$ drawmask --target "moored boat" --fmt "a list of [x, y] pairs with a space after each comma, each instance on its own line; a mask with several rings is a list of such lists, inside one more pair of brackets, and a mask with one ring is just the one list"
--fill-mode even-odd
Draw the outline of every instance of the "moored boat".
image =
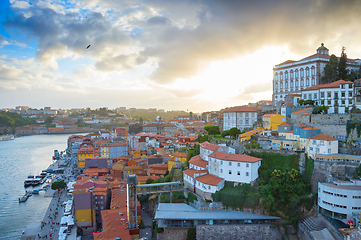
[[27, 179], [25, 179], [24, 184], [25, 187], [32, 186], [33, 184], [34, 179], [35, 179], [33, 175], [29, 175]]

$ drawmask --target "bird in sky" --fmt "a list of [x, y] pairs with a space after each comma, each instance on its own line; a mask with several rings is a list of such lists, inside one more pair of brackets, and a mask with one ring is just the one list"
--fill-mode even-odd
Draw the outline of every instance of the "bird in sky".
[[91, 45], [90, 44], [85, 48], [88, 49]]

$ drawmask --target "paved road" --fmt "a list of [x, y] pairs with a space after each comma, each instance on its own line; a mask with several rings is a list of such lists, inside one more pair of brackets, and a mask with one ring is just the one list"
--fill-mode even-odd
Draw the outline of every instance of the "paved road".
[[147, 212], [142, 209], [141, 212], [141, 217], [143, 222], [145, 226], [145, 228], [144, 229], [140, 229], [140, 238], [143, 237], [147, 237], [149, 240], [152, 239], [152, 233], [151, 228], [152, 222], [152, 218]]

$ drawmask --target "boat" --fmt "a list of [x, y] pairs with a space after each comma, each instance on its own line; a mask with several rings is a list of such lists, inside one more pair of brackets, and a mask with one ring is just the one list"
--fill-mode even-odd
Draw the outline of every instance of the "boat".
[[33, 181], [32, 184], [34, 186], [35, 186], [40, 184], [43, 178], [42, 176], [36, 176]]
[[24, 184], [25, 187], [32, 186], [33, 184], [34, 179], [35, 179], [33, 175], [28, 175], [28, 177], [29, 178], [25, 179]]
[[42, 171], [40, 175], [44, 177], [47, 175], [47, 170], [42, 170]]

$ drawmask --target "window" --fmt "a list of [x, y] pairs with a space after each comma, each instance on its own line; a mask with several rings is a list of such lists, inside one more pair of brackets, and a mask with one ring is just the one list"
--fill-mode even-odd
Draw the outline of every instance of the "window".
[[309, 150], [312, 151], [313, 149], [313, 147], [309, 147]]
[[278, 79], [278, 75], [276, 73], [275, 78], [276, 82]]
[[217, 171], [217, 168], [215, 166], [215, 171]]
[[246, 172], [246, 176], [249, 176], [249, 172]]
[[288, 88], [288, 82], [286, 80], [285, 84], [285, 88]]
[[286, 81], [288, 78], [288, 73], [286, 71], [285, 76]]
[[237, 175], [240, 175], [240, 171], [237, 171]]
[[319, 153], [320, 149], [318, 148], [316, 148], [316, 153]]
[[309, 79], [306, 79], [306, 85], [309, 86]]
[[324, 92], [321, 92], [321, 98], [324, 98]]
[[280, 80], [283, 80], [283, 74], [281, 72], [280, 76]]
[[324, 141], [320, 141], [320, 143], [323, 147], [324, 144]]
[[247, 162], [246, 167], [249, 167], [249, 163], [248, 164]]
[[240, 167], [240, 163], [237, 163], [237, 166]]
[[304, 77], [304, 70], [302, 68], [300, 72], [301, 77]]
[[210, 185], [209, 187], [208, 185], [208, 189], [211, 189]]
[[312, 100], [310, 99], [312, 99], [312, 94], [308, 94], [308, 99]]
[[349, 105], [352, 105], [352, 99], [349, 100]]
[[313, 69], [311, 70], [312, 72], [313, 77], [315, 74], [315, 68], [311, 68]]
[[308, 78], [309, 74], [309, 69], [306, 69], [306, 75]]
[[293, 72], [290, 73], [290, 78], [293, 79]]
[[312, 85], [315, 85], [315, 80], [316, 79], [312, 78]]
[[229, 166], [232, 166], [232, 162], [229, 162]]
[[307, 97], [307, 94], [304, 94], [303, 96], [303, 100], [304, 98], [306, 101]]
[[331, 92], [327, 92], [327, 97], [330, 98], [331, 98]]
[[223, 173], [223, 169], [220, 169], [220, 172]]
[[329, 100], [327, 101], [328, 105], [331, 105], [331, 100]]
[[233, 171], [229, 170], [229, 174], [232, 174], [232, 172]]
[[295, 87], [298, 87], [298, 80], [296, 80], [295, 85]]
[[341, 97], [345, 97], [345, 92], [343, 92], [345, 91], [341, 92]]
[[296, 78], [298, 78], [298, 70], [296, 70], [295, 75]]
[[221, 165], [223, 165], [223, 161], [221, 161]]
[[349, 98], [350, 97], [352, 97], [352, 92], [350, 90], [348, 93]]
[[328, 153], [330, 154], [331, 153], [331, 149], [328, 149]]

